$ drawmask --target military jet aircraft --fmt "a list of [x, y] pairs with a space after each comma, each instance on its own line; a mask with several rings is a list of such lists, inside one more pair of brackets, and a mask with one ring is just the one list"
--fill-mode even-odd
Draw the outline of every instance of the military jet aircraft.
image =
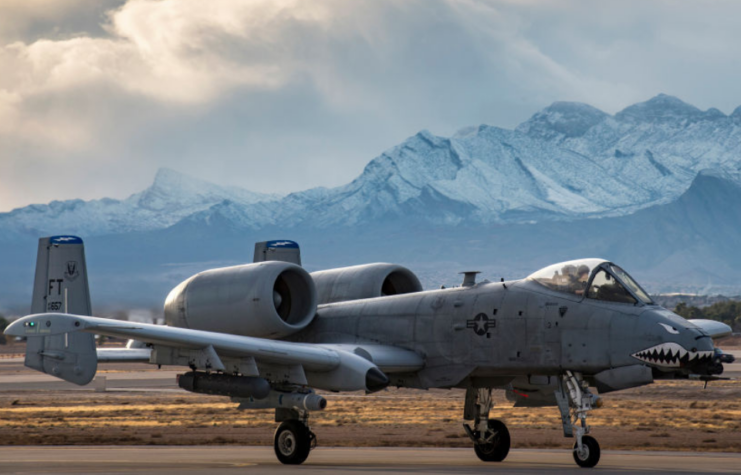
[[[191, 369], [178, 376], [179, 387], [192, 392], [229, 396], [241, 409], [274, 408], [278, 426], [274, 438], [275, 455], [284, 464], [304, 463], [317, 440], [309, 425], [309, 413], [326, 409], [327, 401], [314, 390], [376, 392], [388, 387], [465, 389], [464, 428], [476, 455], [485, 462], [502, 462], [510, 450], [510, 435], [504, 422], [489, 418], [493, 389], [504, 390], [515, 406], [556, 406], [560, 412], [565, 437], [574, 437], [573, 458], [580, 467], [594, 467], [600, 459], [600, 448], [587, 423], [588, 413], [601, 403], [599, 394], [649, 384], [660, 378], [719, 380], [724, 364], [734, 359], [714, 347], [713, 340], [732, 331], [726, 324], [702, 320], [688, 321], [655, 304], [647, 293], [618, 265], [603, 259], [585, 259], [555, 264], [518, 281], [476, 282], [476, 272], [465, 272], [461, 286], [424, 292], [416, 275], [402, 266], [379, 263], [307, 273], [300, 265], [300, 249], [294, 241], [270, 241], [256, 244], [254, 263], [210, 270], [196, 274], [175, 287], [167, 297], [164, 310], [166, 326], [92, 318], [82, 240], [71, 235], [40, 239], [32, 313], [8, 325], [5, 334], [28, 337], [25, 365], [82, 386], [92, 381], [99, 361], [143, 361], [159, 365], [180, 365]], [[96, 349], [92, 334], [131, 339], [127, 349]]]

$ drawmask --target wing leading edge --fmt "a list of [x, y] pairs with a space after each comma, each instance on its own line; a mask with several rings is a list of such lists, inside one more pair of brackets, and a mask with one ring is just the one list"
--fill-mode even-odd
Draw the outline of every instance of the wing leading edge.
[[[424, 365], [424, 360], [416, 353], [405, 349], [380, 345], [325, 345], [289, 342], [157, 325], [111, 320], [102, 318], [53, 313], [26, 316], [12, 323], [4, 332], [9, 335], [37, 338], [82, 332], [141, 341], [153, 346], [148, 361], [155, 364], [169, 364], [189, 366], [194, 369], [216, 370], [252, 376], [261, 376], [272, 382], [305, 385], [317, 388], [338, 391], [370, 390], [367, 379], [372, 370], [394, 372], [420, 370]], [[52, 361], [41, 370], [59, 377], [52, 366], [55, 361], [80, 360], [73, 348], [56, 348], [52, 351], [40, 351], [35, 357]], [[103, 361], [141, 361], [147, 349], [102, 350], [98, 349], [97, 359]], [[94, 377], [96, 361], [92, 369], [92, 374], [69, 379], [78, 384], [86, 384]]]

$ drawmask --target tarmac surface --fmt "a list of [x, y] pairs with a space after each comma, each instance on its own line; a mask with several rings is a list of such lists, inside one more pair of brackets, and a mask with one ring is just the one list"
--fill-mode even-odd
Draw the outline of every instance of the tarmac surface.
[[[278, 474], [361, 473], [365, 475], [396, 473], [412, 474], [443, 473], [587, 473], [575, 465], [571, 453], [563, 450], [512, 450], [506, 461], [499, 463], [485, 463], [478, 460], [471, 449], [431, 448], [317, 448], [302, 466], [284, 466], [276, 460], [271, 447], [209, 447], [205, 446], [185, 447], [152, 447], [130, 446], [121, 447], [39, 446], [0, 447], [0, 472], [7, 474], [73, 473], [86, 474], [225, 474], [238, 473], [261, 474]], [[711, 453], [635, 452], [605, 451], [595, 471], [602, 474], [634, 473], [738, 473], [741, 466], [741, 454]]]
[[11, 358], [0, 358], [0, 391], [37, 390], [53, 391], [66, 390], [82, 391], [109, 390], [124, 391], [129, 390], [144, 391], [179, 390], [176, 381], [176, 375], [186, 372], [188, 368], [165, 367], [158, 371], [155, 366], [142, 363], [104, 363], [99, 365], [94, 381], [85, 386], [79, 386], [59, 379], [55, 377], [26, 368], [22, 356]]
[[[575, 465], [570, 450], [513, 449], [504, 463], [481, 463], [470, 449], [440, 448], [344, 448], [318, 447], [303, 466], [284, 466], [277, 461], [271, 447], [215, 446], [0, 446], [0, 473], [17, 474], [75, 473], [86, 474], [130, 474], [153, 473], [157, 474], [286, 473], [361, 473], [365, 475], [393, 473], [415, 474], [430, 473], [586, 473]], [[35, 390], [182, 391], [175, 385], [175, 375], [180, 372], [169, 366], [158, 371], [117, 371], [114, 366], [103, 365], [95, 381], [84, 388], [23, 368], [23, 358], [2, 358], [0, 362], [0, 391]], [[741, 454], [715, 453], [605, 451], [596, 470], [600, 473], [741, 473]], [[741, 363], [726, 366], [724, 376], [741, 378]], [[741, 361], [741, 351], [731, 351]]]

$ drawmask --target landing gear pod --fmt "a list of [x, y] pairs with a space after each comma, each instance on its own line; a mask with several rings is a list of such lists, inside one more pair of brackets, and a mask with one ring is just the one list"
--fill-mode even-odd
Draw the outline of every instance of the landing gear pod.
[[290, 335], [305, 328], [313, 319], [316, 313], [317, 300], [314, 282], [309, 274], [300, 266], [287, 262], [269, 261], [259, 263], [209, 270], [195, 275], [180, 284], [170, 292], [165, 303], [165, 320], [169, 326], [256, 337], [276, 339]]

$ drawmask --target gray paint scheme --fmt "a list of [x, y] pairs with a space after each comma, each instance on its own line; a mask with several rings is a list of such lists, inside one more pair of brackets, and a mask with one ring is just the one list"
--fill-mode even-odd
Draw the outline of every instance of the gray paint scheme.
[[[237, 335], [283, 333], [287, 342], [264, 340], [266, 346], [279, 345], [285, 353], [297, 356], [283, 360], [250, 348], [239, 342], [245, 350], [236, 354], [225, 348], [226, 356], [249, 357], [272, 364], [296, 364], [311, 367], [312, 360], [304, 354], [305, 349], [327, 345], [356, 345], [358, 352], [373, 361], [365, 347], [388, 348], [388, 352], [403, 350], [409, 355], [403, 359], [423, 361], [422, 369], [413, 372], [391, 373], [391, 385], [418, 388], [504, 386], [516, 379], [536, 375], [558, 375], [567, 370], [593, 375], [617, 368], [646, 364], [632, 355], [666, 342], [673, 342], [688, 350], [713, 351], [712, 339], [697, 326], [658, 306], [597, 301], [550, 290], [531, 280], [476, 284], [471, 286], [347, 301], [320, 305], [300, 319], [300, 325], [292, 325], [276, 317], [269, 293], [276, 277], [287, 270], [300, 274], [304, 270], [290, 263], [264, 262], [201, 273], [178, 286], [168, 298], [166, 310], [171, 327], [116, 323], [76, 317], [85, 324], [81, 329], [107, 335], [135, 339], [163, 346], [192, 349], [234, 340]], [[214, 302], [203, 304], [198, 320], [185, 321], [182, 307], [176, 304], [189, 284], [204, 276], [210, 277], [201, 290]], [[10, 326], [8, 332], [18, 331], [24, 321], [38, 317], [26, 317]], [[677, 329], [676, 334], [669, 333], [660, 323]], [[653, 366], [658, 371], [672, 370], [658, 363]], [[476, 318], [487, 319], [484, 324], [476, 323]], [[314, 290], [303, 281], [304, 290]], [[410, 366], [403, 360], [398, 366]]]
[[[465, 419], [476, 419], [473, 429], [465, 426], [478, 451], [492, 441], [488, 416], [491, 388], [507, 389], [507, 397], [520, 406], [559, 405], [567, 437], [576, 431], [575, 460], [581, 464], [597, 463], [586, 448], [599, 451], [587, 437], [586, 414], [599, 398], [588, 391], [587, 382], [604, 393], [648, 384], [655, 378], [717, 378], [721, 372], [711, 336], [725, 333], [722, 324], [694, 324], [631, 293], [634, 304], [588, 298], [599, 271], [612, 272], [609, 262], [591, 259], [590, 266], [597, 262], [581, 294], [554, 290], [531, 278], [513, 281], [472, 283], [470, 274], [466, 286], [420, 292], [412, 278], [408, 293], [379, 297], [383, 282], [396, 271], [409, 278], [408, 269], [388, 264], [372, 264], [308, 274], [300, 266], [287, 262], [264, 262], [207, 271], [192, 277], [172, 290], [165, 305], [167, 325], [150, 325], [59, 313], [45, 313], [24, 317], [7, 327], [6, 334], [30, 337], [28, 342], [82, 336], [90, 338], [48, 348], [29, 345], [27, 365], [81, 385], [92, 379], [97, 361], [90, 345], [93, 333], [137, 340], [150, 345], [149, 362], [156, 364], [181, 364], [194, 370], [263, 378], [279, 391], [302, 391], [312, 388], [336, 391], [377, 390], [388, 385], [415, 388], [467, 388]], [[614, 273], [609, 281], [626, 284]], [[131, 348], [142, 359], [142, 348]]]

